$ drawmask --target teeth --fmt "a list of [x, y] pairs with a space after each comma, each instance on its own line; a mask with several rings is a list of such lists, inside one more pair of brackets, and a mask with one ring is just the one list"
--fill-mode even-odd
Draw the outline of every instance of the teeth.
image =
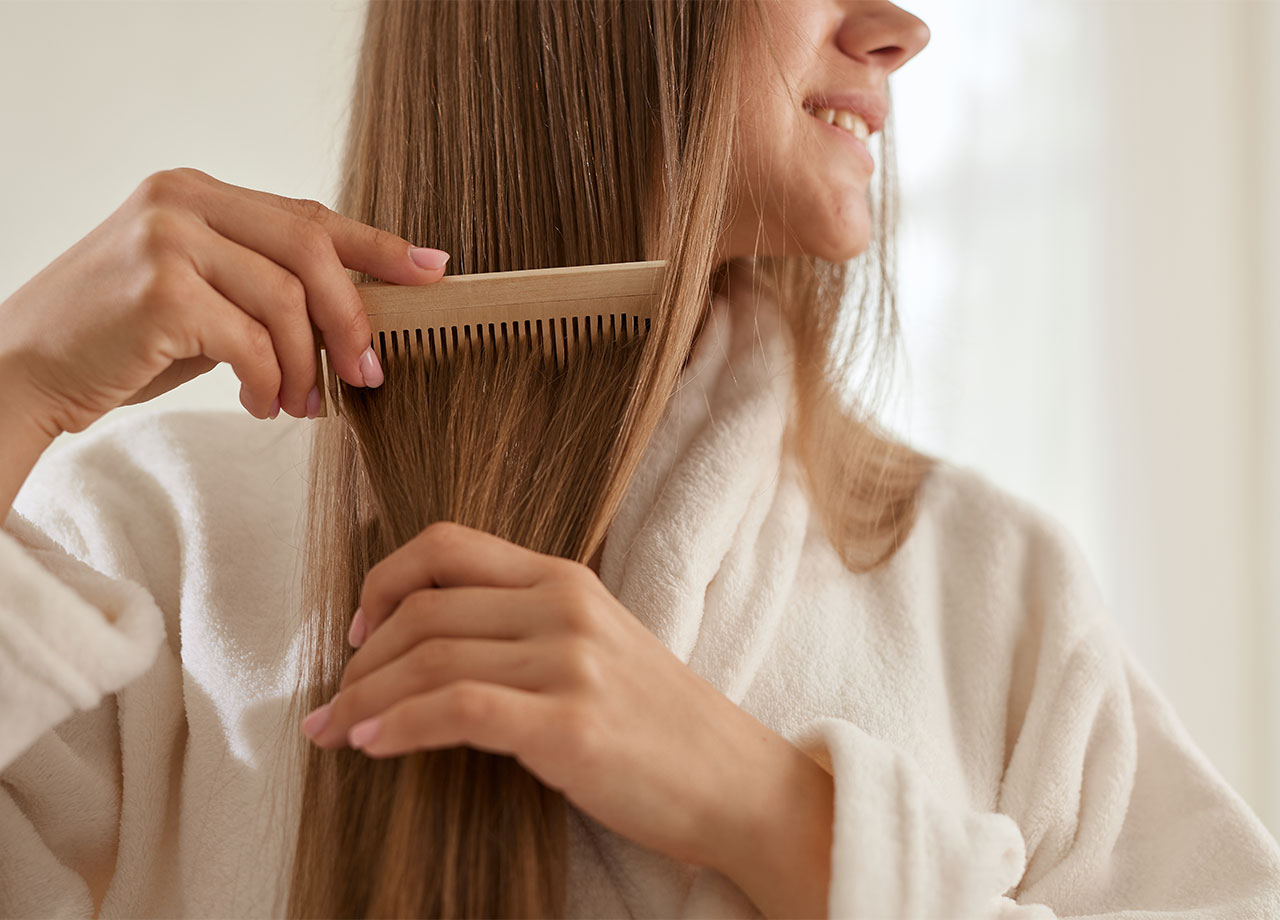
[[869, 136], [868, 127], [863, 119], [854, 113], [846, 111], [841, 111], [836, 114], [835, 124], [854, 134], [858, 139], [866, 141]]
[[869, 138], [870, 132], [868, 126], [863, 118], [856, 113], [846, 110], [837, 110], [825, 107], [816, 109], [807, 109], [813, 116], [829, 124], [833, 124], [847, 131], [864, 142]]

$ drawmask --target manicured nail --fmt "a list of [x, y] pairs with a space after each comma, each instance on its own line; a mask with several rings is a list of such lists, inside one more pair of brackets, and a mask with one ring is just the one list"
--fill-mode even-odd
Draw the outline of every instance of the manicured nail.
[[372, 741], [377, 736], [380, 726], [378, 716], [356, 724], [351, 729], [348, 736], [349, 743], [354, 747], [363, 747]]
[[422, 247], [412, 247], [409, 252], [411, 260], [421, 268], [429, 270], [437, 270], [445, 266], [450, 257], [448, 253], [437, 249]]
[[269, 418], [274, 419], [278, 416], [280, 409], [280, 404], [278, 396], [273, 402], [273, 403], [268, 415]]
[[362, 355], [360, 359], [360, 367], [366, 386], [373, 387], [380, 386], [384, 381], [384, 376], [377, 357], [371, 345]]
[[358, 647], [363, 643], [366, 633], [366, 624], [362, 609], [358, 608], [354, 616], [350, 627], [349, 636], [349, 642], [354, 647]]
[[331, 715], [331, 704], [327, 703], [319, 707], [306, 717], [302, 723], [302, 729], [309, 737], [314, 738], [329, 722]]
[[321, 408], [321, 396], [317, 387], [313, 387], [309, 393], [306, 402], [307, 418], [313, 418], [317, 417]]

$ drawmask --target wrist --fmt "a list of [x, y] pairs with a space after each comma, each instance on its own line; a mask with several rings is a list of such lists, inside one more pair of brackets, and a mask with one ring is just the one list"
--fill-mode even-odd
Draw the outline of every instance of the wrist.
[[733, 842], [723, 849], [717, 870], [731, 879], [752, 901], [765, 917], [827, 917], [834, 810], [834, 779], [821, 765], [783, 737], [775, 735], [777, 751], [770, 768], [758, 770], [752, 794], [740, 800], [738, 816], [726, 839]]
[[0, 352], [0, 419], [6, 432], [13, 430], [29, 435], [30, 440], [41, 442], [43, 447], [47, 447], [63, 431], [43, 410], [44, 402], [33, 383], [20, 354], [12, 352]]
[[39, 458], [60, 433], [56, 426], [45, 421], [35, 409], [38, 404], [15, 357], [0, 354], [0, 524], [4, 520], [18, 491]]

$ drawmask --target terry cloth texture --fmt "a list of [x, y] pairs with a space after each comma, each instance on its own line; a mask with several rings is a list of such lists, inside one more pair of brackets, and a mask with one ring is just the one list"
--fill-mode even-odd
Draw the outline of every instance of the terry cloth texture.
[[[811, 754], [835, 779], [829, 916], [871, 918], [1280, 917], [1280, 849], [1257, 818], [1193, 743], [1173, 710], [1123, 643], [1077, 543], [1056, 520], [967, 468], [943, 462], [924, 482], [919, 521], [892, 561], [873, 573], [853, 574], [842, 566], [779, 443], [791, 395], [786, 343], [769, 310], [719, 299], [606, 539], [601, 580], [672, 652], [755, 717]], [[309, 423], [282, 416], [271, 424], [230, 412], [169, 412], [122, 420], [39, 462], [0, 533], [0, 916], [279, 916], [297, 822], [298, 779], [274, 769], [298, 728], [282, 721], [297, 669], [298, 586]], [[571, 808], [568, 908], [571, 917], [754, 917], [760, 914], [728, 877], [645, 850]]]

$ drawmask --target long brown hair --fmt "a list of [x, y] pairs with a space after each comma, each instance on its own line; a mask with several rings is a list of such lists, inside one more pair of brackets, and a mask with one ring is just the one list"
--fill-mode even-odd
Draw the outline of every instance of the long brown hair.
[[[763, 39], [757, 4], [722, 0], [533, 0], [370, 3], [358, 67], [338, 211], [450, 254], [452, 274], [665, 258], [667, 278], [649, 334], [625, 346], [587, 353], [557, 371], [514, 349], [431, 368], [396, 351], [387, 358], [385, 385], [373, 391], [339, 385], [342, 411], [314, 423], [305, 554], [302, 661], [290, 720], [331, 699], [352, 652], [345, 638], [364, 577], [370, 567], [436, 519], [459, 521], [545, 553], [586, 562], [600, 544], [679, 375], [716, 286], [735, 275], [712, 263], [731, 188], [731, 155], [745, 53]], [[349, 748], [325, 751], [303, 742], [301, 816], [289, 891], [289, 916], [563, 916], [568, 855], [564, 798], [508, 757], [463, 747], [377, 761]], [[798, 257], [748, 260], [749, 283], [783, 310], [796, 351], [796, 398], [788, 439], [821, 503], [829, 535], [851, 569], [867, 570], [889, 558], [911, 528], [916, 493], [931, 459], [887, 438], [841, 386], [867, 333], [865, 301], [852, 332], [839, 326], [849, 267]], [[876, 248], [860, 261], [880, 270], [876, 341], [897, 332], [889, 269], [892, 213], [887, 157], [883, 156]]]

